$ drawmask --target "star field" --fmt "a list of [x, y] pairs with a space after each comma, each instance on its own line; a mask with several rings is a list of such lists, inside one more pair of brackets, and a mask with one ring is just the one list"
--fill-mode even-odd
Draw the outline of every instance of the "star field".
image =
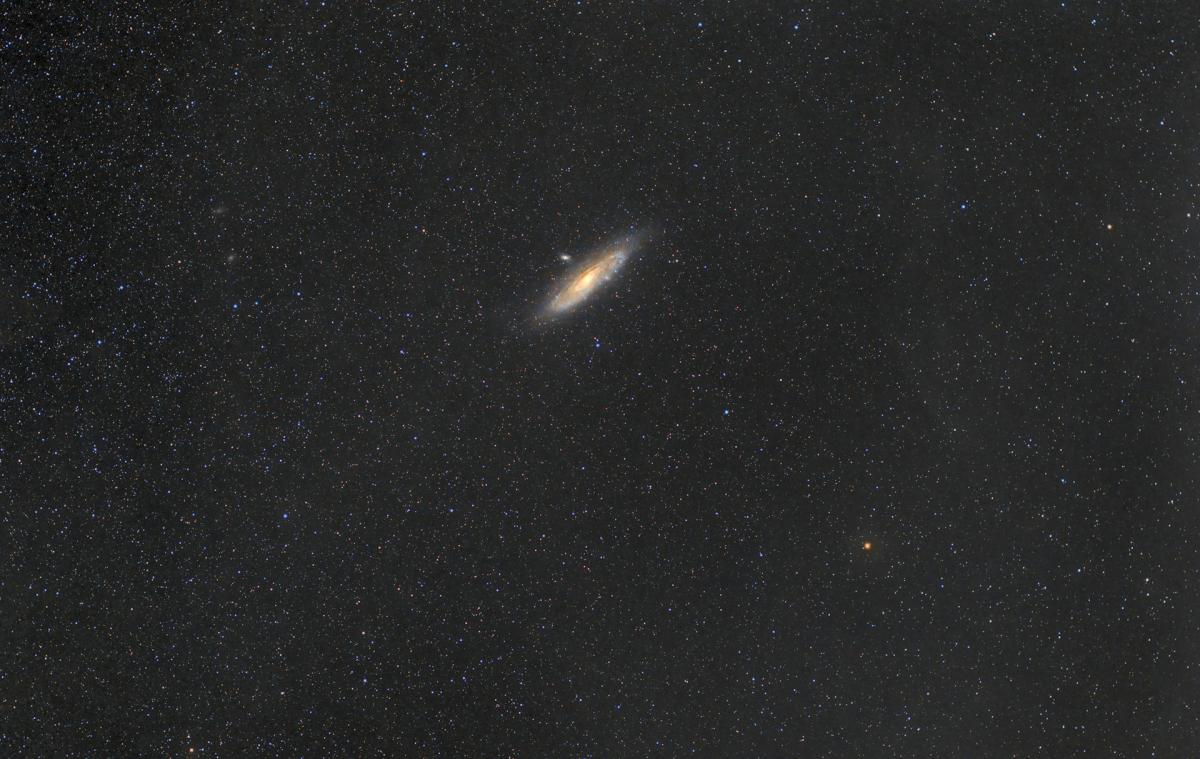
[[[578, 1], [553, 3], [18, 4], [0, 11], [0, 201], [0, 756], [851, 757], [1180, 757], [1200, 754], [1200, 328], [1200, 54], [1195, 13], [1185, 2], [643, 3]], [[552, 288], [608, 241], [653, 228], [619, 272], [553, 324], [534, 323]]]

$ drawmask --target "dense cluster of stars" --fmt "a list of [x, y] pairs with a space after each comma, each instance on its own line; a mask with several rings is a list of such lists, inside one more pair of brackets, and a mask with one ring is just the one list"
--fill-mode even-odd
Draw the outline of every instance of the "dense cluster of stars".
[[[1187, 3], [485, 3], [367, 2], [262, 5], [14, 4], [0, 28], [5, 99], [0, 349], [0, 756], [1200, 756], [1200, 563], [1196, 543], [1200, 405], [1198, 25]], [[656, 229], [616, 277], [614, 234]], [[572, 316], [540, 329], [536, 316], [556, 301]]]

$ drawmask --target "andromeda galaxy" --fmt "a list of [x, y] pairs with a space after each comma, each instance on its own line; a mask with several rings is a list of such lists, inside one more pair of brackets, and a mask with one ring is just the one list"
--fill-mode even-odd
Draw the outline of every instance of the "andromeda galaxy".
[[628, 238], [592, 254], [571, 273], [569, 277], [557, 290], [543, 309], [543, 315], [550, 317], [562, 315], [577, 307], [617, 274], [633, 253], [636, 243], [635, 238]]

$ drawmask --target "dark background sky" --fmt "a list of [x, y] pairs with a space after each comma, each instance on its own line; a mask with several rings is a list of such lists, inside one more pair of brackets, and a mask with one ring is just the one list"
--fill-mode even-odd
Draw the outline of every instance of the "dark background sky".
[[[1195, 10], [1183, 2], [555, 3], [280, 3], [265, 9], [246, 4], [17, 3], [0, 12], [0, 752], [10, 756], [682, 756], [1190, 756], [1200, 753], [1200, 439], [1200, 260], [1200, 64]], [[586, 255], [623, 232], [654, 231], [610, 288], [549, 327], [531, 318], [567, 269], [559, 254]]]

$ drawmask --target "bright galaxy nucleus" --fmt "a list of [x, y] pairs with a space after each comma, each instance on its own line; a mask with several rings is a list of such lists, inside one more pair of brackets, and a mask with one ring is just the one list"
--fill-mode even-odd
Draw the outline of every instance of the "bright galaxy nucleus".
[[625, 240], [590, 256], [573, 271], [565, 283], [561, 285], [545, 307], [544, 312], [546, 316], [557, 316], [569, 312], [583, 302], [617, 274], [632, 254], [634, 244], [633, 240]]

